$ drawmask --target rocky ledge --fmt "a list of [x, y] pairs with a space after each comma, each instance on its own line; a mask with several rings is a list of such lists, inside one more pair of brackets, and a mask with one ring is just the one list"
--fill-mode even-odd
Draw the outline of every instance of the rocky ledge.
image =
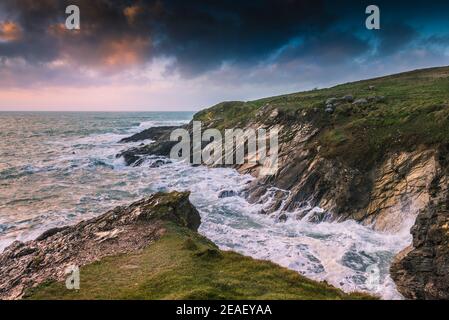
[[0, 256], [0, 299], [11, 299], [20, 298], [27, 289], [49, 280], [62, 281], [65, 277], [65, 271], [67, 267], [74, 266], [80, 267], [109, 256], [138, 251], [146, 247], [161, 237], [165, 233], [164, 221], [170, 221], [187, 228], [196, 231], [200, 224], [200, 215], [188, 200], [189, 192], [173, 192], [168, 194], [158, 193], [150, 197], [136, 202], [128, 206], [118, 207], [96, 218], [82, 222], [76, 225], [48, 230], [39, 236], [36, 240], [24, 243], [16, 241], [6, 248]]
[[162, 126], [158, 127], [152, 127], [141, 132], [135, 134], [129, 137], [124, 138], [120, 140], [120, 143], [139, 142], [139, 141], [150, 140], [160, 140], [170, 136], [170, 133], [174, 130], [180, 127], [178, 126]]

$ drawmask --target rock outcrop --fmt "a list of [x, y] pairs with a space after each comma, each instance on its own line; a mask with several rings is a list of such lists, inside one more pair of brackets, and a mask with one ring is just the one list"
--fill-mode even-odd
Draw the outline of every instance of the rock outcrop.
[[[448, 124], [449, 118], [448, 91], [441, 84], [440, 79], [448, 79], [449, 69], [445, 67], [422, 70], [339, 86], [333, 88], [275, 97], [251, 102], [225, 102], [195, 114], [195, 120], [203, 122], [203, 129], [216, 128], [221, 130], [233, 128], [279, 130], [279, 164], [277, 173], [270, 176], [261, 176], [262, 165], [247, 162], [233, 167], [240, 172], [257, 177], [243, 193], [251, 202], [270, 203], [260, 212], [264, 214], [276, 213], [281, 222], [288, 218], [283, 211], [298, 211], [297, 218], [301, 219], [305, 216], [303, 209], [318, 206], [326, 211], [311, 217], [313, 221], [353, 219], [380, 231], [391, 232], [408, 231], [413, 226], [413, 246], [398, 256], [392, 270], [399, 289], [408, 298], [442, 298], [449, 282], [447, 278], [447, 257], [445, 237], [447, 233], [445, 203], [449, 173], [446, 159], [449, 151], [446, 145], [449, 138]], [[402, 87], [402, 96], [397, 95], [397, 87]], [[418, 86], [420, 90], [420, 95], [412, 94]], [[145, 152], [153, 152], [149, 146]]]
[[412, 229], [413, 241], [412, 245], [401, 252], [396, 258], [391, 267], [391, 276], [395, 281], [400, 292], [408, 299], [449, 299], [449, 178], [449, 146], [445, 145], [439, 148], [437, 157], [438, 161], [437, 174], [432, 181], [431, 200], [420, 212]]
[[171, 132], [176, 129], [180, 127], [177, 126], [162, 126], [158, 127], [152, 127], [145, 130], [141, 132], [135, 134], [129, 137], [124, 138], [119, 141], [122, 143], [137, 142], [145, 140], [161, 140], [165, 138], [168, 140], [169, 139], [165, 137], [169, 137]]
[[13, 243], [0, 254], [0, 299], [11, 299], [20, 298], [26, 289], [33, 287], [47, 280], [62, 281], [65, 277], [65, 271], [67, 267], [74, 266], [80, 267], [105, 257], [124, 253], [135, 252], [146, 247], [164, 234], [165, 230], [165, 222], [169, 221], [192, 230], [197, 231], [201, 221], [199, 213], [188, 200], [189, 192], [173, 192], [168, 194], [158, 193], [127, 206], [118, 207], [96, 218], [82, 222], [76, 225], [48, 230], [35, 240], [24, 243], [17, 241]]

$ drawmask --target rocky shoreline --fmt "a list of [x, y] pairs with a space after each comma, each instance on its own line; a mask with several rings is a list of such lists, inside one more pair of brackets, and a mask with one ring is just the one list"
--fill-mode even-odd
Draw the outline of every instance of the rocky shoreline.
[[[389, 233], [408, 232], [412, 226], [413, 246], [398, 255], [391, 269], [392, 276], [404, 297], [412, 299], [448, 299], [449, 274], [447, 244], [447, 214], [445, 202], [447, 197], [449, 176], [447, 156], [449, 152], [445, 140], [438, 136], [429, 142], [425, 139], [438, 123], [430, 122], [427, 129], [421, 133], [413, 127], [421, 124], [410, 123], [411, 130], [407, 139], [403, 132], [410, 128], [401, 127], [401, 122], [386, 115], [399, 98], [388, 94], [391, 86], [398, 86], [408, 81], [416, 87], [416, 82], [420, 83], [424, 97], [428, 86], [432, 87], [441, 79], [448, 77], [447, 67], [423, 70], [345, 85], [323, 90], [264, 99], [253, 102], [225, 102], [196, 114], [193, 120], [202, 121], [203, 130], [210, 128], [272, 129], [276, 127], [280, 131], [279, 170], [275, 176], [259, 177], [260, 166], [244, 164], [233, 166], [241, 173], [254, 175], [257, 179], [244, 191], [248, 201], [257, 203], [270, 188], [277, 188], [270, 210], [261, 213], [288, 211], [318, 206], [326, 211], [308, 218], [315, 222], [353, 220], [372, 227], [376, 230]], [[171, 146], [166, 135], [156, 143], [126, 151], [122, 155], [138, 164], [138, 158], [144, 155], [153, 154], [168, 156]], [[387, 137], [376, 127], [363, 126], [344, 134], [342, 129], [334, 129], [338, 124], [355, 118], [359, 123], [372, 113], [372, 122], [396, 122], [396, 127], [386, 126], [382, 129], [391, 131]], [[429, 113], [435, 117], [446, 111], [447, 105], [431, 106]], [[374, 134], [386, 141], [383, 145], [370, 137]], [[299, 105], [308, 99], [312, 101], [309, 107]], [[308, 213], [305, 209], [296, 218], [301, 219]], [[405, 122], [414, 118], [406, 117], [400, 121]], [[285, 219], [281, 212], [280, 220]], [[418, 103], [412, 100], [407, 103]]]
[[201, 221], [199, 213], [188, 200], [189, 193], [174, 192], [169, 194], [159, 193], [136, 202], [128, 206], [118, 207], [98, 217], [85, 221], [73, 226], [51, 229], [45, 232], [35, 240], [24, 243], [16, 241], [6, 248], [0, 256], [0, 299], [14, 299], [22, 297], [26, 290], [46, 281], [50, 280], [61, 281], [66, 277], [65, 271], [67, 267], [74, 266], [80, 267], [102, 259], [104, 257], [139, 251], [158, 240], [165, 232], [163, 221], [172, 221], [178, 225], [196, 231]]
[[[381, 232], [394, 233], [411, 231], [413, 243], [396, 256], [391, 267], [391, 275], [402, 295], [408, 299], [449, 299], [449, 213], [448, 209], [449, 201], [449, 146], [438, 134], [430, 143], [412, 130], [409, 136], [404, 135], [405, 128], [392, 130], [387, 136], [377, 128], [377, 123], [389, 123], [382, 130], [390, 129], [392, 120], [384, 115], [396, 101], [384, 83], [395, 86], [411, 77], [414, 83], [421, 78], [425, 87], [449, 75], [445, 67], [351, 84], [302, 94], [269, 98], [254, 102], [226, 102], [197, 113], [193, 120], [202, 121], [203, 129], [214, 128], [221, 130], [228, 128], [279, 130], [279, 171], [273, 176], [259, 176], [261, 165], [247, 163], [233, 166], [239, 173], [252, 175], [256, 178], [242, 193], [251, 203], [259, 203], [269, 190], [276, 190], [269, 208], [264, 209], [261, 214], [277, 213], [280, 223], [289, 218], [283, 212], [298, 212], [296, 219], [308, 218], [312, 222], [354, 220]], [[27, 243], [15, 242], [0, 255], [0, 279], [7, 279], [0, 283], [0, 298], [16, 298], [22, 296], [26, 288], [33, 287], [49, 278], [59, 281], [64, 277], [63, 269], [70, 264], [87, 265], [104, 257], [139, 251], [157, 241], [166, 230], [162, 221], [168, 217], [179, 225], [195, 230], [199, 224], [199, 215], [188, 201], [188, 195], [181, 193], [168, 196], [158, 194], [125, 207], [119, 207], [99, 217], [75, 226], [49, 230], [35, 240]], [[127, 165], [140, 166], [149, 158], [154, 160], [150, 166], [160, 166], [171, 162], [168, 158], [171, 148], [178, 142], [170, 141], [170, 134], [176, 127], [158, 127], [149, 129], [122, 140], [121, 143], [142, 142], [140, 146], [123, 151], [117, 157], [123, 157]], [[447, 110], [445, 105], [430, 106], [435, 118]], [[371, 116], [376, 126], [351, 127]], [[325, 210], [309, 215], [307, 209], [317, 206]], [[396, 121], [395, 126], [414, 118], [406, 117]], [[160, 200], [162, 204], [162, 216], [152, 214], [158, 211]], [[374, 134], [384, 142], [373, 141]], [[191, 132], [191, 124], [182, 127]], [[176, 204], [169, 204], [173, 195]], [[308, 102], [306, 107], [296, 104]]]
[[[368, 295], [356, 293], [347, 294], [327, 284], [306, 279], [295, 272], [266, 261], [260, 261], [231, 252], [220, 251], [212, 242], [196, 233], [201, 221], [199, 213], [190, 202], [188, 192], [172, 192], [168, 193], [158, 193], [127, 206], [118, 207], [96, 218], [71, 226], [48, 230], [35, 240], [23, 243], [17, 241], [10, 245], [0, 256], [0, 299], [209, 299], [373, 299]], [[67, 268], [79, 267], [79, 288], [66, 288]]]

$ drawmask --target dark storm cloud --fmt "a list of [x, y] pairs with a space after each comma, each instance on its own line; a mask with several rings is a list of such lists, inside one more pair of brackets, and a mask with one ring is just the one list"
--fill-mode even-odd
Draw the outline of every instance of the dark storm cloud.
[[[22, 0], [7, 0], [2, 6], [10, 20], [16, 21], [23, 30], [24, 37], [17, 41], [0, 44], [0, 55], [10, 57], [23, 57], [30, 61], [43, 62], [52, 60], [62, 53], [70, 54], [69, 48], [74, 53], [72, 57], [82, 63], [97, 63], [108, 56], [108, 44], [112, 41], [123, 41], [124, 46], [130, 41], [148, 42], [138, 54], [140, 58], [150, 59], [157, 55], [174, 56], [177, 61], [177, 67], [186, 75], [194, 75], [218, 67], [224, 61], [246, 64], [265, 58], [275, 50], [286, 44], [291, 38], [303, 33], [316, 34], [326, 29], [336, 18], [326, 10], [322, 1], [302, 0], [286, 0], [243, 1], [237, 5], [232, 1], [129, 1], [88, 0], [82, 1], [71, 1], [49, 0], [40, 1]], [[82, 15], [82, 31], [77, 35], [56, 27], [64, 21], [64, 8], [71, 3], [79, 5]]]
[[405, 48], [416, 39], [418, 38], [419, 34], [415, 29], [407, 25], [398, 23], [389, 24], [378, 32], [379, 45], [377, 49], [380, 56], [386, 56], [397, 52]]
[[[26, 70], [25, 62], [31, 69], [57, 81], [58, 68], [49, 70], [48, 65], [60, 59], [81, 68], [91, 68], [107, 74], [117, 72], [127, 68], [149, 62], [158, 57], [170, 57], [175, 59], [170, 68], [188, 79], [217, 69], [225, 63], [244, 69], [266, 63], [274, 63], [291, 67], [302, 61], [319, 65], [344, 65], [354, 60], [371, 54], [373, 58], [382, 59], [407, 49], [421, 38], [431, 40], [432, 34], [421, 35], [413, 24], [429, 22], [442, 11], [449, 7], [447, 2], [433, 1], [434, 12], [425, 2], [385, 1], [374, 1], [381, 7], [382, 27], [381, 31], [367, 31], [364, 27], [366, 6], [371, 3], [367, 1], [284, 0], [251, 0], [238, 2], [222, 0], [200, 1], [172, 0], [3, 0], [0, 4], [0, 58], [4, 59], [0, 66], [5, 74], [12, 75], [14, 59], [22, 59], [19, 70]], [[81, 8], [81, 28], [80, 32], [64, 30], [65, 8], [72, 3]], [[286, 73], [296, 71], [285, 69]], [[426, 13], [424, 17], [419, 12]]]
[[161, 29], [161, 40], [157, 48], [158, 52], [172, 54], [178, 59], [178, 64], [185, 75], [194, 74], [218, 67], [222, 62], [230, 61], [239, 64], [250, 64], [266, 58], [276, 50], [288, 43], [290, 39], [304, 33], [318, 33], [326, 29], [335, 20], [335, 16], [327, 11], [322, 1], [280, 1], [267, 0], [263, 1], [242, 1], [237, 4], [232, 1], [211, 1], [206, 3], [183, 1], [168, 1], [164, 13], [159, 22]]

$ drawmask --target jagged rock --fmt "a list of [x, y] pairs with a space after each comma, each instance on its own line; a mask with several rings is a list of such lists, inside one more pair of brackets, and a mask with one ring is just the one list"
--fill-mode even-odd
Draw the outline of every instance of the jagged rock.
[[233, 197], [237, 195], [237, 193], [233, 190], [224, 190], [219, 193], [218, 198], [222, 198]]
[[280, 222], [286, 222], [288, 220], [288, 216], [284, 213], [283, 213], [279, 215], [278, 220]]
[[178, 142], [176, 141], [159, 141], [142, 147], [132, 148], [124, 151], [120, 153], [116, 156], [117, 158], [122, 157], [124, 158], [125, 162], [127, 166], [133, 165], [138, 166], [143, 162], [138, 162], [143, 156], [148, 155], [160, 156], [169, 157], [172, 149]]
[[277, 109], [275, 109], [270, 113], [269, 118], [270, 120], [274, 120], [278, 117], [280, 113], [279, 109], [275, 108]]
[[135, 134], [129, 137], [121, 139], [120, 142], [121, 143], [136, 142], [144, 140], [160, 140], [164, 138], [169, 141], [169, 137], [172, 131], [181, 127], [177, 126], [162, 126], [160, 127], [152, 127], [141, 132]]
[[99, 260], [103, 257], [132, 252], [143, 248], [161, 237], [165, 231], [165, 222], [170, 222], [196, 231], [200, 225], [201, 219], [199, 213], [188, 200], [189, 192], [173, 192], [171, 193], [159, 193], [133, 203], [131, 205], [118, 207], [96, 218], [81, 222], [77, 225], [49, 230], [35, 240], [24, 243], [17, 241], [13, 243], [0, 254], [0, 299], [13, 299], [21, 297], [26, 289], [37, 285], [49, 279], [60, 281], [65, 280], [65, 269], [70, 266], [82, 266]]
[[425, 207], [421, 209], [411, 230], [413, 237], [413, 244], [396, 256], [390, 271], [399, 291], [407, 298], [412, 299], [449, 299], [449, 160], [449, 144], [440, 145], [436, 153], [437, 168], [428, 186], [430, 199]]
[[311, 223], [319, 223], [325, 221], [327, 214], [325, 211], [316, 211], [311, 214], [307, 216], [307, 221]]
[[391, 275], [397, 285], [399, 291], [408, 299], [449, 299], [449, 210], [447, 210], [449, 202], [445, 201], [446, 203], [431, 204], [419, 214], [415, 224], [411, 231], [413, 238], [413, 246], [408, 248], [398, 255], [392, 265], [391, 270]]

